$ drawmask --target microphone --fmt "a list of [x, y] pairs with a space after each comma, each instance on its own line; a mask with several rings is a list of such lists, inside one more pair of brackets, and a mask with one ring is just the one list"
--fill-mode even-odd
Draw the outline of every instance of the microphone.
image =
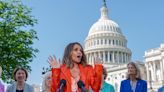
[[82, 92], [88, 92], [85, 87], [85, 85], [80, 79], [77, 83], [78, 87], [82, 89]]
[[63, 86], [64, 88], [66, 84], [66, 80], [65, 79], [61, 79], [63, 80], [60, 80], [60, 86], [58, 92], [63, 92]]

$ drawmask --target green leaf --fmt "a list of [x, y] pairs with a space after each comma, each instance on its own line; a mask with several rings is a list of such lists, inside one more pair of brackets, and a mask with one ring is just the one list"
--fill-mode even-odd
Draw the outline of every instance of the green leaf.
[[0, 0], [0, 57], [0, 66], [1, 66], [3, 70], [2, 75], [2, 80], [7, 83], [10, 83], [15, 80], [13, 80], [13, 76], [10, 75], [12, 75], [15, 68], [19, 66], [21, 67], [25, 67], [30, 73], [32, 71], [30, 65], [29, 67], [30, 62], [32, 62], [35, 55], [39, 50], [35, 48], [32, 47], [34, 43], [33, 42], [36, 38], [38, 41], [37, 32], [32, 28], [37, 22], [37, 21], [31, 14], [32, 9], [29, 8], [22, 3], [21, 0]]

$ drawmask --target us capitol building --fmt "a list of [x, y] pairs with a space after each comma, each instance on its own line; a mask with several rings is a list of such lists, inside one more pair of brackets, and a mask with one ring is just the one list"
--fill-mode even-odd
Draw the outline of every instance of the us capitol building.
[[[108, 75], [106, 81], [114, 86], [115, 90], [115, 92], [120, 92], [120, 86], [121, 80], [122, 80], [126, 79], [127, 69], [127, 63], [132, 61], [131, 58], [132, 54], [131, 50], [127, 47], [127, 41], [126, 37], [122, 34], [121, 30], [118, 24], [110, 19], [108, 15], [108, 9], [105, 0], [103, 0], [103, 5], [100, 10], [101, 14], [101, 15], [97, 22], [92, 25], [86, 38], [84, 42], [84, 47], [85, 53], [87, 57], [87, 60], [89, 64], [93, 64], [94, 58], [95, 57], [99, 57], [103, 60], [103, 64], [107, 69]], [[163, 85], [164, 85], [164, 44], [161, 44], [160, 48], [148, 50], [149, 51], [145, 51], [145, 61], [135, 61], [140, 69], [142, 79], [146, 80], [148, 84], [148, 91], [151, 92], [156, 92], [159, 87]]]

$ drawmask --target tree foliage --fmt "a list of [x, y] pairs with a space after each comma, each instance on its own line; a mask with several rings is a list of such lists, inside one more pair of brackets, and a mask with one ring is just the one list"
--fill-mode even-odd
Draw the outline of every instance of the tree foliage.
[[34, 40], [37, 39], [37, 34], [35, 30], [31, 28], [37, 23], [37, 21], [31, 14], [31, 9], [24, 5], [23, 4], [21, 1], [22, 0], [12, 0], [14, 1], [8, 0], [0, 0], [0, 66], [2, 67], [3, 71], [1, 78], [5, 82], [9, 83], [13, 81], [13, 70], [17, 67], [22, 67], [26, 68], [30, 73], [31, 69], [31, 68], [29, 64], [33, 59], [38, 51], [38, 49], [32, 47], [33, 43]]

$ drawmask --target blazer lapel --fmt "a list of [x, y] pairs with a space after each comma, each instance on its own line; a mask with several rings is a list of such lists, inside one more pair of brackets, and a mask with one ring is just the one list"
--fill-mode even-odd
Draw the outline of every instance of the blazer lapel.
[[137, 80], [135, 91], [135, 92], [139, 92], [141, 87], [140, 88], [141, 84], [139, 80]]
[[16, 92], [16, 84], [17, 86], [16, 81], [13, 85], [13, 87], [12, 92]]
[[84, 83], [85, 85], [86, 80], [87, 70], [86, 72], [85, 67], [80, 64], [79, 63], [80, 73], [80, 81], [81, 79]]
[[69, 69], [65, 66], [64, 65], [61, 69], [61, 73], [63, 74], [67, 81], [70, 86], [71, 84], [71, 76], [70, 69]]
[[27, 86], [25, 82], [23, 92], [27, 92]]
[[129, 78], [127, 81], [127, 87], [129, 84], [129, 87], [127, 88], [129, 92], [132, 92], [132, 88]]

